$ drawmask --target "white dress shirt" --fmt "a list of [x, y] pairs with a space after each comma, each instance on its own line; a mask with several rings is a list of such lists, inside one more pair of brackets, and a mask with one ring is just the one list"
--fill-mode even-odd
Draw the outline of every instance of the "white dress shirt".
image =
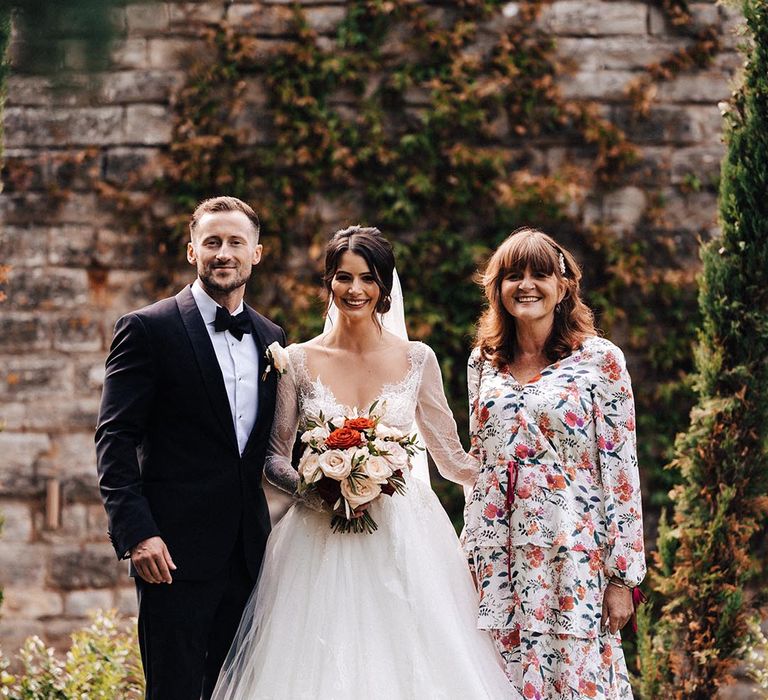
[[[221, 370], [229, 402], [240, 454], [242, 454], [256, 419], [258, 407], [259, 359], [258, 347], [254, 339], [255, 330], [249, 334], [244, 334], [242, 340], [238, 341], [229, 331], [216, 332], [214, 328], [216, 310], [219, 305], [206, 293], [198, 278], [191, 287], [192, 294], [208, 331]], [[242, 302], [232, 315], [243, 312], [244, 306]]]

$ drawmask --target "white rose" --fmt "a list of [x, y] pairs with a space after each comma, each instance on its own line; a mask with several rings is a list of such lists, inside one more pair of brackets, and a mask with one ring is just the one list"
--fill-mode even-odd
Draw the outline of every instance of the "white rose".
[[364, 504], [374, 500], [381, 493], [381, 489], [379, 485], [370, 479], [356, 479], [354, 486], [355, 492], [353, 492], [350, 483], [350, 479], [345, 479], [341, 484], [341, 494], [347, 501], [353, 510]]
[[310, 430], [304, 432], [301, 437], [301, 441], [306, 444], [314, 440], [320, 444], [324, 443], [325, 439], [329, 436], [330, 432], [328, 429], [323, 426], [318, 426]]
[[351, 468], [351, 462], [348, 455], [340, 450], [330, 450], [318, 456], [319, 460], [319, 465], [323, 473], [328, 477], [339, 482], [350, 474]]
[[400, 445], [398, 443], [389, 441], [387, 444], [389, 454], [385, 456], [385, 457], [394, 470], [405, 468], [408, 464], [409, 458], [408, 454], [404, 448]]
[[323, 472], [320, 470], [319, 455], [307, 449], [301, 458], [299, 464], [299, 471], [306, 483], [313, 483], [323, 477]]
[[331, 418], [326, 422], [332, 425], [337, 429], [343, 427], [346, 419], [343, 415], [338, 415]]
[[381, 423], [378, 423], [375, 430], [376, 437], [382, 439], [387, 439], [394, 440], [399, 439], [403, 436], [401, 432], [397, 431], [390, 427]]
[[289, 358], [287, 350], [278, 343], [280, 342], [276, 341], [268, 346], [267, 351], [275, 370], [281, 375], [286, 373], [289, 365]]
[[385, 457], [381, 456], [370, 456], [365, 463], [365, 471], [371, 480], [379, 484], [384, 484], [394, 471], [392, 467]]

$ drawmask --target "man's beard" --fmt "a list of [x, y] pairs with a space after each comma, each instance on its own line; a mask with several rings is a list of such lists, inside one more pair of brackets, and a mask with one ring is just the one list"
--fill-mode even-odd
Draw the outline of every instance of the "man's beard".
[[249, 277], [239, 274], [232, 280], [225, 283], [221, 283], [215, 280], [213, 276], [215, 268], [198, 268], [198, 275], [204, 287], [212, 291], [220, 293], [229, 293], [245, 285]]

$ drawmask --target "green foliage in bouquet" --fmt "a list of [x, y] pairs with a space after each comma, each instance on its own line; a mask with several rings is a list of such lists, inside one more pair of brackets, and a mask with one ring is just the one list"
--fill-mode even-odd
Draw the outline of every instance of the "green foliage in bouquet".
[[764, 431], [768, 422], [768, 201], [766, 190], [768, 171], [768, 6], [761, 0], [743, 0], [744, 13], [752, 36], [742, 88], [735, 93], [725, 113], [728, 151], [723, 164], [720, 189], [722, 237], [704, 246], [700, 298], [703, 323], [697, 352], [696, 401], [688, 431], [679, 436], [672, 468], [678, 470], [683, 482], [673, 490], [673, 521], [660, 530], [658, 551], [652, 576], [658, 619], [647, 612], [642, 616], [641, 653], [643, 697], [707, 700], [716, 696], [720, 686], [729, 682], [734, 664], [743, 656], [753, 616], [765, 602], [766, 589], [750, 591], [749, 584], [765, 574], [764, 541], [768, 512], [768, 448]]
[[138, 700], [144, 696], [144, 683], [137, 640], [134, 633], [135, 623], [122, 625], [118, 623], [116, 613], [112, 611], [96, 613], [89, 627], [73, 634], [71, 647], [63, 661], [37, 637], [29, 638], [19, 654], [22, 670], [15, 675], [8, 672], [9, 663], [0, 653], [0, 697], [12, 700], [104, 700]]

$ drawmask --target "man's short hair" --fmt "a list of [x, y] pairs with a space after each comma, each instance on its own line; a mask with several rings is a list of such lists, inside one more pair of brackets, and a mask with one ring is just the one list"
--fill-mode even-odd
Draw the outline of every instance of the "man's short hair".
[[233, 212], [238, 211], [244, 213], [250, 221], [253, 227], [257, 242], [259, 237], [260, 227], [259, 219], [256, 213], [248, 204], [237, 198], [230, 196], [220, 196], [203, 200], [197, 207], [193, 213], [189, 224], [190, 236], [193, 237], [200, 220], [206, 213]]

